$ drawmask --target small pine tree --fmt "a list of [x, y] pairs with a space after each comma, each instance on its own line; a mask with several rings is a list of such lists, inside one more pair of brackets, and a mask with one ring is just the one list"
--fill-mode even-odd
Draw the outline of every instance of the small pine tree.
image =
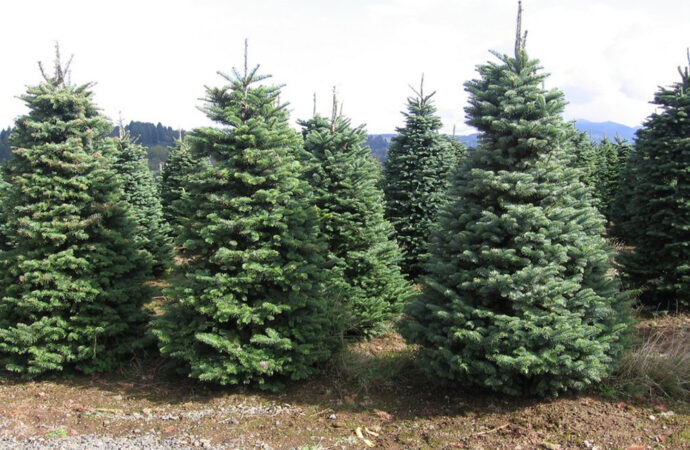
[[471, 97], [467, 109], [468, 123], [480, 131], [479, 146], [453, 175], [446, 205], [440, 212], [438, 229], [433, 233], [429, 269], [422, 295], [410, 305], [402, 331], [410, 343], [421, 345], [419, 361], [433, 375], [449, 382], [483, 387], [514, 395], [523, 393], [545, 395], [584, 388], [608, 375], [621, 346], [621, 338], [626, 326], [626, 305], [619, 297], [617, 281], [612, 278], [608, 247], [603, 237], [603, 219], [590, 203], [590, 194], [582, 183], [580, 170], [569, 167], [572, 126], [562, 120], [563, 94], [557, 90], [546, 91], [541, 87], [546, 75], [540, 72], [538, 61], [527, 58], [520, 29], [520, 11], [514, 57], [494, 53], [501, 61], [478, 66], [480, 77], [464, 84]]
[[599, 200], [599, 210], [607, 219], [611, 219], [613, 204], [619, 187], [621, 171], [621, 163], [619, 159], [619, 146], [615, 143], [603, 138], [597, 146], [597, 151], [601, 156], [601, 162], [598, 173], [597, 181], [596, 196]]
[[[629, 159], [625, 187], [619, 194], [619, 219], [622, 230], [635, 250], [620, 257], [627, 281], [642, 289], [640, 299], [645, 306], [675, 311], [690, 310], [690, 236], [690, 178], [688, 174], [690, 153], [690, 67], [680, 70], [681, 80], [667, 88], [660, 88], [652, 101], [659, 109], [648, 118], [637, 134], [635, 150]], [[690, 51], [687, 58], [690, 63]]]
[[120, 137], [116, 141], [116, 158], [115, 167], [121, 177], [124, 194], [124, 200], [127, 205], [135, 227], [135, 233], [134, 237], [136, 245], [142, 249], [150, 260], [154, 275], [160, 275], [172, 262], [172, 248], [169, 238], [169, 229], [167, 224], [163, 219], [161, 204], [156, 184], [148, 165], [146, 150], [133, 142], [129, 133], [124, 131], [124, 127], [120, 125]]
[[148, 298], [148, 291], [142, 283], [151, 269], [133, 244], [132, 233], [133, 228], [121, 199], [122, 191], [114, 165], [115, 150], [111, 140], [107, 139], [111, 126], [93, 104], [89, 84], [76, 86], [66, 82], [69, 65], [61, 67], [58, 50], [54, 74], [39, 85], [29, 88], [22, 97], [30, 112], [17, 120], [11, 139], [13, 157], [5, 168], [4, 179], [8, 184], [5, 188], [2, 209], [5, 242], [0, 251], [0, 368], [30, 377], [51, 371], [59, 371], [71, 368], [87, 373], [109, 370], [124, 356], [145, 344], [144, 331], [147, 317], [141, 307]]
[[200, 169], [202, 163], [193, 158], [187, 140], [180, 137], [171, 148], [166, 162], [162, 170], [160, 180], [161, 200], [164, 219], [170, 225], [173, 230], [182, 225], [183, 214], [177, 203], [185, 194], [185, 177], [189, 174]]
[[413, 279], [417, 279], [423, 272], [423, 265], [428, 255], [427, 246], [431, 230], [436, 218], [437, 211], [444, 198], [449, 170], [457, 164], [460, 143], [449, 145], [449, 140], [438, 132], [442, 125], [432, 101], [435, 91], [427, 95], [423, 91], [423, 78], [419, 91], [413, 89], [416, 96], [408, 98], [408, 111], [403, 113], [406, 119], [405, 127], [395, 129], [398, 135], [393, 138], [384, 167], [384, 190], [386, 198], [386, 216], [395, 228], [397, 241], [403, 253], [402, 269]]
[[169, 295], [173, 300], [162, 317], [153, 323], [162, 354], [183, 361], [191, 377], [220, 384], [252, 384], [271, 389], [279, 387], [283, 379], [302, 379], [315, 372], [318, 364], [328, 359], [337, 341], [332, 329], [334, 321], [323, 289], [329, 273], [324, 257], [326, 246], [318, 227], [318, 221], [308, 185], [303, 179], [303, 168], [294, 155], [302, 150], [302, 139], [289, 125], [286, 105], [279, 102], [280, 87], [257, 84], [267, 77], [257, 75], [258, 66], [248, 71], [245, 58], [245, 71], [232, 77], [221, 74], [230, 84], [217, 88], [208, 88], [204, 112], [222, 128], [197, 128], [189, 136], [193, 159], [214, 161], [202, 170], [190, 173], [185, 180], [188, 192], [183, 205], [186, 224], [177, 237], [185, 263], [178, 268], [184, 276], [172, 279]]
[[380, 166], [366, 146], [366, 134], [362, 126], [353, 128], [348, 119], [336, 115], [334, 97], [334, 112], [330, 122], [319, 115], [301, 123], [305, 140], [305, 149], [312, 158], [307, 177], [314, 191], [314, 200], [319, 212], [322, 229], [326, 236], [331, 256], [335, 261], [335, 271], [342, 275], [340, 291], [342, 295], [348, 334], [369, 337], [382, 333], [391, 319], [400, 312], [404, 301], [411, 296], [411, 288], [402, 275], [399, 268], [400, 254], [394, 239], [392, 226], [384, 218], [385, 203], [380, 186]]

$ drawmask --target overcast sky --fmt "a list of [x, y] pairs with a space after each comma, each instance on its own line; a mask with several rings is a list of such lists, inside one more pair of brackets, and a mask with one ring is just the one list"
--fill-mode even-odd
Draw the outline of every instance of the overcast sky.
[[[53, 63], [53, 41], [59, 41], [64, 54], [74, 54], [71, 79], [76, 83], [95, 81], [95, 101], [113, 119], [121, 112], [125, 121], [138, 120], [185, 128], [209, 124], [198, 109], [205, 85], [221, 85], [222, 79], [215, 72], [242, 66], [243, 40], [249, 38], [249, 64], [261, 64], [261, 72], [272, 74], [274, 82], [286, 85], [281, 98], [290, 102], [293, 120], [311, 116], [313, 91], [317, 94], [318, 110], [325, 114], [329, 111], [331, 85], [336, 86], [344, 103], [344, 113], [356, 123], [366, 123], [370, 133], [393, 132], [401, 123], [409, 84], [416, 85], [424, 72], [426, 90], [437, 90], [436, 101], [446, 132], [456, 125], [459, 134], [471, 131], [464, 123], [466, 96], [461, 83], [476, 76], [475, 66], [491, 59], [489, 48], [508, 53], [513, 48], [516, 0], [213, 0], [133, 1], [19, 0], [0, 3], [0, 58], [0, 127], [6, 127], [27, 110], [16, 96], [41, 79], [36, 62]], [[686, 49], [690, 44], [690, 0], [524, 0], [524, 26], [528, 31], [527, 50], [551, 74], [546, 87], [560, 87], [570, 102], [566, 109], [566, 119], [610, 120], [632, 126], [639, 125], [654, 108], [649, 103], [658, 85], [667, 85], [678, 80], [677, 65], [687, 65]]]

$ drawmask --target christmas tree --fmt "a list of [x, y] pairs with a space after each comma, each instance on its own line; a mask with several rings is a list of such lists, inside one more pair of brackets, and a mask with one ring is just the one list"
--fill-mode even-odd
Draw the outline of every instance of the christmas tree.
[[146, 150], [133, 142], [128, 132], [124, 131], [124, 127], [120, 125], [120, 135], [116, 142], [116, 159], [115, 166], [121, 178], [124, 194], [124, 200], [128, 206], [135, 228], [135, 242], [138, 247], [142, 248], [150, 259], [154, 275], [160, 275], [172, 262], [172, 247], [169, 241], [169, 229], [167, 224], [163, 219], [162, 209], [157, 187], [152, 174], [148, 167]]
[[180, 136], [173, 147], [171, 148], [166, 162], [162, 170], [160, 179], [161, 200], [164, 219], [174, 229], [182, 225], [183, 216], [183, 212], [179, 210], [177, 202], [180, 201], [185, 194], [185, 177], [192, 172], [200, 169], [202, 162], [195, 160], [192, 156], [190, 151], [188, 142]]
[[245, 69], [243, 73], [234, 70], [234, 77], [221, 74], [229, 83], [219, 88], [208, 88], [204, 111], [220, 128], [198, 128], [189, 135], [192, 157], [199, 160], [212, 160], [213, 164], [188, 175], [185, 181], [188, 191], [183, 204], [186, 224], [178, 237], [184, 262], [179, 271], [185, 276], [172, 279], [169, 295], [173, 300], [162, 317], [153, 324], [162, 353], [182, 361], [193, 378], [220, 384], [254, 384], [264, 388], [278, 388], [284, 379], [301, 379], [315, 372], [318, 364], [328, 359], [337, 341], [330, 306], [337, 299], [325, 298], [324, 287], [329, 272], [325, 261], [326, 245], [321, 235], [309, 185], [303, 179], [303, 167], [294, 155], [302, 151], [302, 138], [290, 128], [286, 105], [279, 101], [280, 87], [260, 84], [268, 77], [257, 75], [258, 66], [248, 71], [245, 54]]
[[435, 93], [424, 94], [423, 79], [419, 91], [413, 89], [415, 96], [408, 98], [408, 111], [404, 113], [406, 123], [404, 127], [396, 129], [398, 135], [393, 138], [384, 167], [384, 190], [386, 198], [386, 216], [395, 228], [397, 241], [403, 253], [402, 269], [414, 280], [423, 272], [423, 264], [427, 256], [427, 246], [432, 226], [435, 222], [437, 211], [444, 198], [449, 170], [456, 165], [459, 157], [457, 153], [459, 143], [450, 146], [449, 140], [439, 133], [442, 124], [432, 100]]
[[0, 254], [0, 368], [29, 377], [52, 371], [72, 369], [90, 373], [111, 369], [119, 359], [145, 344], [144, 329], [147, 317], [141, 307], [148, 298], [148, 291], [142, 284], [150, 268], [133, 243], [133, 228], [122, 199], [122, 188], [114, 166], [115, 150], [112, 141], [107, 139], [112, 127], [93, 104], [90, 84], [74, 85], [67, 81], [69, 64], [61, 66], [58, 50], [54, 75], [48, 76], [42, 71], [45, 81], [28, 89], [22, 97], [30, 112], [17, 120], [11, 136], [12, 158], [5, 167], [4, 179], [8, 184], [5, 188], [2, 209], [5, 242]]
[[653, 103], [657, 106], [657, 111], [648, 118], [638, 132], [635, 150], [630, 157], [626, 174], [625, 191], [621, 191], [619, 202], [619, 225], [634, 251], [619, 258], [627, 279], [634, 286], [641, 288], [640, 301], [649, 307], [677, 311], [690, 309], [690, 236], [690, 179], [688, 175], [688, 165], [690, 161], [690, 69], [679, 69], [681, 80], [667, 88], [660, 88], [655, 95]]
[[524, 47], [525, 37], [520, 33], [520, 9], [514, 56], [495, 54], [500, 61], [478, 66], [479, 78], [465, 83], [470, 105], [466, 109], [469, 124], [480, 130], [479, 146], [453, 174], [447, 202], [439, 214], [439, 226], [431, 241], [430, 275], [425, 279], [422, 295], [407, 308], [408, 318], [401, 330], [410, 343], [420, 345], [419, 361], [433, 376], [453, 383], [478, 386], [509, 394], [545, 395], [584, 388], [608, 375], [621, 346], [621, 337], [627, 327], [625, 302], [619, 297], [619, 283], [612, 278], [609, 249], [603, 237], [604, 220], [591, 204], [591, 198], [578, 169], [569, 167], [568, 151], [572, 152], [572, 125], [563, 121], [564, 94], [555, 89], [547, 91], [541, 86], [546, 77], [536, 60], [529, 59]]
[[335, 262], [334, 270], [343, 278], [337, 279], [344, 303], [344, 317], [342, 322], [346, 324], [348, 334], [368, 337], [380, 334], [386, 330], [387, 323], [401, 310], [403, 303], [411, 294], [411, 288], [402, 275], [399, 268], [400, 254], [394, 239], [392, 226], [384, 218], [385, 207], [383, 193], [380, 188], [380, 167], [365, 144], [367, 135], [362, 126], [352, 127], [348, 119], [336, 113], [337, 103], [334, 96], [332, 116], [330, 120], [318, 115], [309, 120], [301, 122], [305, 139], [305, 149], [311, 157], [307, 178], [314, 189], [314, 200], [319, 212], [322, 229], [328, 241], [330, 255]]

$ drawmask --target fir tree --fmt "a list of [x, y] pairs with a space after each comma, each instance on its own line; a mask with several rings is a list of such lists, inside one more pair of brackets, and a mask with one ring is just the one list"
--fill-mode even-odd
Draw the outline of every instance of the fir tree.
[[10, 140], [13, 157], [6, 167], [4, 177], [7, 183], [2, 208], [5, 242], [0, 251], [0, 367], [27, 377], [73, 368], [88, 373], [111, 369], [120, 357], [145, 344], [144, 329], [147, 317], [141, 308], [149, 292], [142, 284], [150, 268], [132, 242], [132, 226], [121, 199], [122, 191], [114, 165], [115, 148], [107, 137], [112, 127], [92, 103], [90, 84], [73, 85], [66, 80], [69, 65], [62, 67], [57, 53], [54, 76], [44, 75], [45, 81], [31, 88], [22, 97], [30, 112], [18, 119]]
[[173, 147], [170, 150], [166, 163], [162, 170], [160, 179], [161, 201], [165, 220], [174, 229], [182, 225], [183, 213], [176, 202], [180, 201], [185, 194], [185, 177], [192, 172], [200, 170], [202, 163], [194, 159], [190, 151], [188, 142], [180, 136]]
[[366, 146], [366, 134], [362, 126], [353, 128], [348, 119], [336, 114], [336, 104], [335, 97], [333, 115], [330, 121], [318, 115], [307, 121], [301, 122], [305, 139], [305, 149], [311, 157], [310, 168], [306, 175], [312, 185], [323, 231], [328, 241], [330, 254], [335, 261], [335, 272], [341, 275], [341, 290], [345, 313], [343, 323], [347, 324], [347, 332], [354, 335], [373, 336], [383, 332], [391, 318], [400, 312], [403, 302], [411, 295], [411, 288], [401, 274], [399, 265], [400, 253], [394, 240], [392, 226], [384, 218], [384, 198], [380, 186], [380, 166]]
[[597, 178], [597, 186], [595, 195], [600, 200], [599, 209], [606, 218], [610, 220], [613, 205], [619, 186], [621, 171], [621, 163], [619, 159], [619, 146], [605, 138], [597, 145], [597, 152], [602, 156]]
[[198, 160], [211, 159], [214, 163], [187, 176], [188, 195], [183, 197], [186, 226], [180, 229], [178, 240], [185, 262], [179, 269], [185, 276], [173, 279], [169, 296], [174, 300], [154, 326], [162, 354], [184, 361], [191, 377], [220, 384], [250, 383], [266, 388], [278, 388], [284, 379], [301, 379], [315, 372], [317, 364], [328, 359], [336, 341], [333, 335], [333, 320], [323, 286], [328, 273], [323, 256], [326, 250], [308, 185], [303, 179], [303, 168], [294, 155], [301, 151], [302, 139], [289, 125], [286, 105], [279, 102], [280, 87], [260, 84], [266, 77], [257, 75], [258, 66], [248, 71], [245, 57], [245, 71], [232, 77], [221, 74], [230, 84], [217, 88], [208, 88], [204, 112], [221, 128], [199, 128], [189, 134], [192, 157]]
[[124, 200], [128, 206], [135, 228], [134, 240], [138, 247], [142, 248], [150, 260], [154, 275], [160, 275], [172, 262], [172, 249], [169, 239], [169, 231], [167, 223], [163, 219], [161, 204], [156, 184], [147, 162], [147, 153], [145, 148], [133, 142], [128, 132], [124, 131], [124, 127], [120, 125], [120, 137], [116, 141], [117, 156], [115, 166], [122, 179], [124, 194]]
[[419, 91], [413, 89], [415, 96], [408, 98], [408, 111], [403, 113], [406, 120], [405, 127], [395, 129], [398, 135], [393, 138], [384, 167], [384, 190], [386, 198], [386, 216], [395, 228], [397, 241], [403, 253], [402, 269], [415, 280], [423, 271], [423, 264], [427, 257], [427, 245], [431, 230], [436, 218], [437, 211], [444, 198], [449, 170], [457, 163], [458, 157], [457, 152], [458, 144], [449, 145], [449, 140], [439, 133], [442, 124], [432, 100], [435, 92], [427, 95], [423, 92], [423, 78]]
[[[652, 308], [668, 309], [674, 311], [690, 309], [690, 189], [690, 178], [687, 173], [690, 161], [690, 68], [679, 69], [681, 80], [667, 88], [660, 88], [655, 95], [653, 103], [658, 107], [657, 111], [648, 118], [637, 134], [636, 149], [628, 163], [626, 190], [621, 192], [624, 211], [620, 213], [623, 229], [634, 249], [632, 253], [620, 257], [628, 281], [642, 289], [640, 299], [642, 303]], [[687, 58], [690, 63], [690, 51]]]
[[408, 342], [421, 345], [420, 362], [432, 375], [449, 382], [478, 386], [506, 393], [544, 395], [584, 388], [608, 375], [621, 346], [621, 336], [626, 327], [626, 306], [618, 294], [619, 283], [610, 274], [609, 248], [602, 237], [604, 221], [593, 206], [578, 169], [568, 167], [567, 151], [572, 151], [572, 125], [564, 122], [561, 116], [565, 102], [561, 91], [541, 88], [545, 77], [537, 61], [527, 57], [520, 29], [520, 10], [514, 57], [493, 53], [500, 61], [478, 66], [479, 78], [464, 84], [471, 97], [466, 111], [469, 123], [480, 131], [479, 146], [453, 175], [447, 203], [439, 214], [439, 226], [432, 237], [429, 270], [421, 296], [408, 307], [409, 320], [402, 327]]

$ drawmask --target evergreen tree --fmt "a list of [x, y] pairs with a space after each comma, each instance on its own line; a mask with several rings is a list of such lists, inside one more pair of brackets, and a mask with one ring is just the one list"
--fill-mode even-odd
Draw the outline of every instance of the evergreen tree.
[[618, 203], [625, 203], [623, 212], [619, 213], [623, 230], [635, 250], [629, 254], [622, 255], [620, 259], [628, 281], [641, 289], [640, 301], [649, 307], [673, 310], [690, 310], [690, 200], [690, 178], [688, 172], [690, 157], [690, 70], [686, 67], [680, 71], [681, 80], [667, 88], [660, 88], [655, 95], [653, 103], [658, 107], [657, 111], [648, 118], [637, 134], [636, 149], [629, 159], [625, 189], [620, 195], [624, 198]]
[[413, 90], [416, 96], [408, 98], [408, 111], [403, 113], [406, 120], [405, 127], [395, 129], [398, 134], [392, 140], [384, 167], [384, 190], [386, 198], [386, 216], [395, 228], [398, 243], [403, 253], [402, 270], [415, 280], [423, 271], [423, 264], [428, 254], [427, 245], [431, 230], [436, 218], [437, 211], [443, 200], [449, 171], [458, 161], [457, 144], [449, 145], [449, 140], [439, 133], [442, 124], [432, 100], [434, 93], [424, 95], [423, 78], [419, 91]]
[[380, 186], [380, 166], [364, 143], [367, 137], [362, 126], [353, 128], [349, 120], [341, 116], [336, 116], [334, 98], [334, 112], [330, 122], [318, 115], [307, 121], [300, 121], [305, 139], [305, 149], [311, 157], [310, 169], [307, 175], [315, 194], [315, 202], [321, 218], [322, 229], [327, 238], [330, 254], [335, 261], [335, 272], [341, 274], [339, 291], [343, 293], [345, 316], [343, 320], [349, 334], [368, 336], [381, 334], [392, 317], [400, 312], [404, 301], [411, 295], [411, 287], [401, 274], [399, 265], [400, 253], [394, 240], [392, 226], [384, 218], [385, 203]]
[[144, 330], [147, 317], [141, 307], [148, 297], [143, 278], [151, 269], [132, 243], [132, 226], [121, 199], [122, 189], [114, 165], [114, 145], [107, 137], [112, 127], [92, 103], [90, 84], [75, 86], [65, 81], [69, 65], [61, 67], [58, 51], [54, 76], [44, 75], [45, 81], [31, 88], [22, 97], [30, 112], [18, 119], [10, 139], [13, 157], [5, 168], [4, 179], [8, 184], [5, 188], [2, 209], [4, 243], [0, 250], [0, 367], [27, 377], [72, 368], [88, 373], [111, 369], [122, 356], [145, 344]]
[[564, 94], [557, 90], [543, 90], [544, 75], [537, 60], [528, 59], [520, 29], [520, 10], [514, 57], [493, 53], [500, 59], [478, 67], [480, 77], [464, 84], [471, 97], [466, 111], [469, 123], [480, 131], [479, 146], [453, 175], [447, 201], [439, 215], [439, 226], [431, 241], [430, 275], [425, 279], [423, 293], [407, 310], [409, 320], [403, 324], [403, 333], [410, 343], [421, 345], [419, 361], [431, 374], [446, 381], [488, 388], [508, 394], [556, 394], [561, 391], [582, 389], [610, 374], [626, 325], [626, 304], [620, 298], [619, 285], [610, 273], [609, 248], [601, 235], [604, 231], [603, 219], [591, 205], [589, 192], [582, 183], [579, 170], [571, 167], [566, 152], [572, 151], [572, 125], [563, 121]]
[[169, 229], [167, 224], [163, 219], [162, 209], [157, 187], [152, 174], [148, 167], [146, 148], [132, 142], [131, 136], [120, 126], [120, 135], [116, 142], [117, 153], [115, 166], [122, 179], [124, 195], [123, 199], [128, 206], [135, 228], [134, 240], [137, 246], [143, 249], [150, 261], [154, 274], [159, 275], [172, 264], [172, 248], [169, 238]]
[[610, 220], [613, 205], [619, 186], [621, 171], [621, 163], [618, 156], [619, 148], [617, 144], [605, 138], [597, 145], [597, 151], [601, 157], [601, 162], [598, 173], [597, 180], [596, 196], [600, 201], [599, 209], [606, 218]]
[[579, 168], [581, 175], [581, 181], [589, 188], [593, 198], [594, 204], [598, 206], [599, 200], [598, 193], [598, 187], [599, 177], [602, 165], [602, 159], [595, 145], [590, 139], [588, 134], [574, 130], [572, 152], [572, 166]]
[[303, 179], [303, 167], [294, 156], [301, 151], [302, 139], [289, 125], [286, 105], [279, 102], [280, 87], [258, 84], [267, 77], [257, 75], [258, 66], [248, 71], [245, 58], [245, 71], [232, 77], [221, 74], [230, 84], [217, 88], [208, 88], [204, 112], [221, 127], [195, 129], [189, 136], [193, 158], [200, 160], [210, 159], [214, 164], [187, 176], [188, 195], [184, 200], [185, 225], [177, 239], [185, 262], [179, 269], [185, 276], [173, 279], [169, 295], [173, 300], [162, 317], [154, 323], [154, 333], [159, 337], [161, 353], [185, 362], [191, 377], [220, 384], [252, 383], [265, 388], [278, 388], [283, 379], [301, 379], [315, 372], [318, 364], [328, 359], [336, 342], [331, 314], [324, 287], [329, 272], [323, 256], [326, 250], [308, 185]]
[[180, 201], [185, 194], [185, 177], [189, 174], [200, 169], [201, 162], [194, 159], [191, 154], [187, 140], [180, 138], [171, 149], [167, 161], [163, 168], [160, 181], [161, 199], [164, 219], [174, 230], [181, 225], [184, 213], [180, 210], [177, 202]]

